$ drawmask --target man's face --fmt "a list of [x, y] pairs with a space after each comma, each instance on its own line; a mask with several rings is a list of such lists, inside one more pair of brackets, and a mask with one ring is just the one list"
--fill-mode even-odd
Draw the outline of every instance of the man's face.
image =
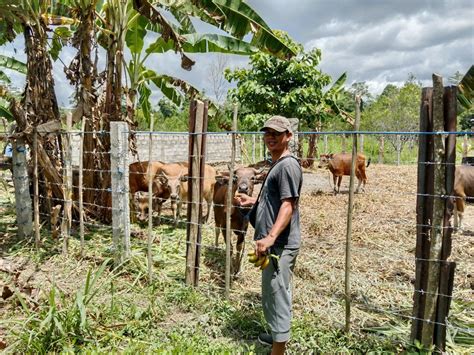
[[264, 141], [270, 153], [275, 152], [283, 151], [286, 149], [291, 138], [291, 133], [287, 131], [283, 132], [279, 132], [270, 128], [264, 131]]

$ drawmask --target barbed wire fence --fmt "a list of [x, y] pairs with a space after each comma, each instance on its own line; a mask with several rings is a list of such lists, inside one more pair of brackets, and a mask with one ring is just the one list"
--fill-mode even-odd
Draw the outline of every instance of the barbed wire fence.
[[[15, 141], [13, 160], [18, 229], [24, 236], [31, 235], [34, 228], [37, 244], [41, 226], [49, 222], [53, 234], [62, 236], [63, 250], [67, 254], [67, 243], [71, 230], [67, 225], [80, 226], [81, 256], [84, 252], [86, 228], [99, 229], [113, 237], [113, 253], [119, 258], [117, 262], [124, 262], [134, 241], [130, 239], [129, 153], [128, 140], [130, 133], [143, 138], [149, 143], [148, 152], [140, 157], [149, 161], [161, 160], [154, 153], [164, 154], [167, 148], [155, 142], [168, 139], [175, 148], [188, 141], [188, 148], [183, 156], [170, 149], [171, 157], [163, 160], [188, 162], [194, 158], [205, 158], [220, 153], [218, 161], [223, 162], [230, 161], [234, 150], [225, 148], [231, 146], [231, 137], [239, 137], [240, 143], [235, 147], [239, 163], [255, 165], [265, 160], [266, 156], [261, 133], [235, 131], [226, 133], [204, 132], [177, 133], [173, 132], [130, 132], [125, 124], [114, 125], [111, 134], [111, 169], [107, 171], [85, 171], [81, 168], [81, 159], [76, 166], [71, 162], [63, 164], [64, 183], [59, 184], [66, 197], [61, 199], [39, 194], [37, 186], [32, 193], [28, 181], [32, 177], [27, 168], [27, 148], [20, 140]], [[454, 266], [445, 266], [455, 262], [458, 274], [465, 280], [473, 271], [473, 261], [462, 259], [463, 254], [458, 254], [460, 259], [434, 256], [416, 246], [414, 259], [409, 253], [401, 253], [361, 237], [380, 232], [380, 225], [372, 220], [372, 215], [365, 213], [364, 227], [355, 221], [352, 249], [352, 255], [355, 261], [365, 255], [370, 254], [369, 264], [378, 262], [379, 269], [369, 273], [357, 264], [352, 270], [353, 289], [343, 295], [356, 309], [356, 317], [360, 317], [361, 312], [379, 313], [412, 321], [418, 329], [413, 337], [419, 340], [425, 324], [435, 329], [428, 330], [431, 341], [442, 347], [442, 331], [448, 326], [459, 332], [474, 334], [468, 326], [448, 324], [447, 317], [450, 301], [473, 302], [467, 282], [453, 283]], [[451, 137], [461, 136], [464, 132], [449, 131], [444, 128], [428, 130], [420, 126], [420, 132], [371, 132], [367, 131], [329, 132], [297, 132], [301, 142], [307, 142], [311, 136], [323, 137], [317, 143], [319, 152], [348, 151], [347, 138], [359, 136], [360, 146], [355, 150], [377, 158], [378, 165], [386, 162], [399, 166], [416, 164], [418, 171], [440, 167], [446, 170], [454, 168], [456, 161], [437, 161], [433, 157], [413, 159], [413, 154], [403, 155], [402, 142], [405, 136], [414, 137], [409, 142], [414, 142], [412, 149], [423, 141], [439, 139], [449, 140], [452, 150], [453, 144]], [[405, 205], [407, 200], [414, 204], [433, 206], [435, 200], [440, 200], [447, 204], [456, 198], [452, 192], [414, 188], [423, 184], [419, 181], [407, 181], [404, 189], [391, 188], [390, 181], [380, 184], [372, 183], [367, 190], [374, 202], [382, 205], [385, 198]], [[414, 221], [396, 214], [391, 214], [385, 233], [386, 237], [395, 239], [405, 237], [397, 234], [397, 229], [402, 228], [413, 235], [418, 234], [418, 242], [430, 246], [426, 242], [433, 231], [451, 231], [450, 217], [437, 222], [432, 217]], [[403, 279], [404, 275], [390, 275], [397, 282], [387, 282], [383, 275], [384, 263], [403, 264], [405, 268], [414, 271], [424, 265], [438, 265], [447, 276], [442, 285], [432, 288], [426, 286], [426, 281]], [[81, 195], [85, 191], [81, 183], [84, 174], [111, 174], [111, 205], [81, 203]], [[214, 250], [223, 255], [229, 255], [230, 246], [221, 246], [209, 237], [188, 238], [184, 246], [194, 246], [194, 259], [186, 261], [186, 270], [193, 270], [199, 279], [199, 248]], [[196, 220], [177, 216], [179, 225], [185, 225], [187, 229], [196, 228], [197, 233], [214, 234], [214, 225], [202, 221], [203, 207], [210, 208], [200, 195], [196, 198], [188, 198], [188, 217], [194, 205], [200, 215]], [[225, 143], [218, 143], [217, 151], [192, 152], [190, 138], [199, 136], [208, 140], [211, 136], [228, 138]], [[411, 295], [415, 300], [434, 296], [444, 304], [435, 309], [439, 316], [411, 309]], [[98, 208], [110, 211], [114, 222], [110, 226], [85, 217], [84, 209]], [[173, 204], [170, 199], [150, 194], [148, 202], [148, 224], [154, 226], [153, 213], [155, 203], [162, 203], [166, 209]], [[153, 230], [149, 230], [147, 262], [151, 271], [150, 244], [156, 242], [161, 246], [163, 242], [176, 243], [174, 237], [161, 233], [157, 239]], [[191, 170], [187, 181], [203, 186], [204, 182], [213, 179]], [[335, 268], [327, 271], [327, 277], [343, 280], [336, 257], [331, 263]], [[79, 132], [68, 131], [62, 134], [71, 141], [77, 136], [81, 142], [85, 134], [95, 134], [83, 131]], [[36, 172], [33, 176], [34, 186], [43, 185], [51, 189], [50, 183]], [[160, 215], [161, 223], [173, 225], [177, 222], [173, 215]], [[62, 156], [72, 161], [75, 150], [72, 143], [67, 151]], [[311, 251], [302, 250], [303, 260], [311, 260]], [[60, 213], [58, 206], [67, 210], [67, 205], [71, 206], [73, 213]], [[472, 220], [466, 220], [464, 229], [473, 230]], [[391, 151], [385, 148], [387, 140], [395, 142]], [[233, 169], [221, 165], [221, 172], [227, 171], [231, 177]], [[100, 193], [105, 190], [93, 188], [89, 192]], [[83, 148], [78, 148], [79, 157], [84, 156]], [[449, 216], [452, 208], [442, 207]], [[387, 206], [394, 211], [401, 206]], [[356, 208], [355, 220], [361, 218]], [[335, 196], [331, 194], [325, 194], [334, 201]], [[467, 139], [463, 138], [463, 153]], [[149, 178], [150, 172], [140, 173]], [[302, 266], [308, 269], [310, 261]], [[313, 165], [319, 160], [313, 157]], [[34, 202], [31, 208], [31, 193]], [[375, 209], [371, 213], [381, 213]], [[228, 232], [236, 232], [229, 227]], [[394, 294], [394, 290], [404, 295]], [[382, 277], [377, 279], [372, 274]]]

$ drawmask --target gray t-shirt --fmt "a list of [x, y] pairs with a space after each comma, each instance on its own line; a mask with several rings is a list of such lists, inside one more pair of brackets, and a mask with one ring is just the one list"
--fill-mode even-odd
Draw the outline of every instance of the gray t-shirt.
[[[298, 161], [292, 157], [288, 157], [276, 163], [269, 173], [262, 188], [258, 207], [256, 213], [256, 220], [254, 240], [263, 239], [270, 231], [277, 218], [283, 199], [291, 198], [295, 198], [299, 199], [300, 193], [300, 187], [302, 183], [302, 171]], [[297, 203], [290, 222], [283, 232], [277, 238], [274, 245], [288, 249], [295, 249], [300, 247], [301, 239], [299, 213], [299, 203]]]

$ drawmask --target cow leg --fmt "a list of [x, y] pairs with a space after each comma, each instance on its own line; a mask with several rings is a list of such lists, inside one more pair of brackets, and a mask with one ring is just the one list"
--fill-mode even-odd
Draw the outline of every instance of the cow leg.
[[333, 186], [334, 194], [338, 193], [337, 192], [337, 187], [336, 189], [337, 183], [337, 176], [335, 175], [333, 175]]
[[359, 193], [360, 187], [362, 183], [362, 180], [360, 179], [358, 179], [358, 185], [356, 189], [355, 193]]
[[206, 214], [204, 217], [204, 223], [206, 223], [206, 225], [209, 221], [210, 213], [211, 212], [212, 200], [206, 200], [207, 209]]
[[342, 180], [342, 176], [340, 176], [338, 177], [337, 192], [340, 193], [340, 187]]
[[130, 194], [129, 204], [130, 208], [131, 215], [130, 220], [131, 223], [136, 223], [137, 219], [135, 206], [133, 194]]
[[177, 224], [177, 213], [176, 208], [177, 210], [176, 202], [175, 200], [171, 200], [171, 206], [173, 222], [174, 226], [178, 225]]
[[245, 234], [239, 233], [236, 248], [237, 253], [233, 262], [233, 272], [234, 276], [238, 276], [240, 274], [241, 270], [242, 261], [245, 244]]
[[456, 199], [456, 205], [454, 217], [454, 223], [455, 229], [457, 229], [461, 230], [462, 228], [462, 223], [463, 215], [465, 207], [465, 197], [463, 196], [457, 196]]
[[[216, 226], [215, 229], [215, 246], [218, 247], [219, 245], [219, 237], [221, 229], [220, 227]], [[225, 234], [224, 237], [225, 239]]]
[[182, 205], [182, 200], [179, 200], [177, 203], [177, 210], [176, 214], [175, 225], [178, 225], [180, 218], [181, 211]]

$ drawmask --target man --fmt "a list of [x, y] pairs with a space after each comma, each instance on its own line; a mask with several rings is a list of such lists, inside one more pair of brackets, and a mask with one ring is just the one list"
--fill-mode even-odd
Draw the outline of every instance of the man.
[[[271, 334], [259, 334], [259, 341], [265, 344], [272, 345], [272, 354], [283, 354], [290, 336], [291, 311], [291, 279], [301, 241], [298, 203], [302, 181], [302, 172], [299, 162], [290, 154], [289, 145], [293, 134], [290, 123], [287, 118], [280, 116], [274, 116], [266, 121], [262, 129], [266, 146], [271, 155], [273, 164], [262, 187], [257, 206], [254, 239], [256, 243], [255, 252], [258, 257], [268, 253], [278, 256], [278, 260], [272, 257], [269, 266], [262, 271], [262, 304], [265, 317], [271, 330]], [[257, 202], [257, 198], [245, 195], [241, 195], [235, 199], [243, 206], [252, 206]]]

